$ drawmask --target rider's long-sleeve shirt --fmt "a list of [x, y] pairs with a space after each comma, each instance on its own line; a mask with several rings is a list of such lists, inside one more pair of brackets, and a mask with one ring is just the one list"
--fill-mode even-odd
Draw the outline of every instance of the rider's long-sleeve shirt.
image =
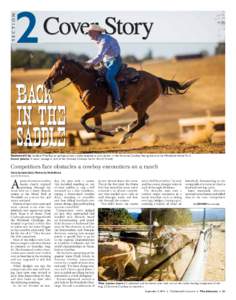
[[111, 36], [107, 34], [101, 34], [96, 41], [99, 48], [99, 52], [98, 52], [97, 56], [87, 62], [94, 65], [95, 65], [101, 62], [102, 61], [104, 62], [113, 58], [120, 56], [120, 47], [117, 40]]

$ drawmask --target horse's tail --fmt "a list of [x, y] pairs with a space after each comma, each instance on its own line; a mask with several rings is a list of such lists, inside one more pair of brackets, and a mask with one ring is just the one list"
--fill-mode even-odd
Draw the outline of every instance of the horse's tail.
[[160, 82], [162, 89], [162, 94], [165, 95], [181, 94], [185, 94], [192, 84], [198, 80], [198, 78], [186, 81], [187, 82], [181, 83], [180, 83], [174, 80], [168, 80], [158, 77], [157, 77]]

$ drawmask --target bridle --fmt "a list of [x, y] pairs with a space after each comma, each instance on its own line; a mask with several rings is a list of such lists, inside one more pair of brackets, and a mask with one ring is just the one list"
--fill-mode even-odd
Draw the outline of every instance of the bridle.
[[[64, 63], [63, 63], [62, 67], [57, 70], [50, 80], [51, 81], [52, 89], [50, 91], [51, 94], [55, 94], [55, 93], [59, 92], [67, 87], [71, 84], [74, 82], [70, 80], [69, 82], [62, 87], [57, 89], [58, 90], [53, 90], [53, 86], [54, 86], [53, 82], [56, 76], [63, 75], [63, 69], [65, 68]], [[78, 76], [82, 71], [84, 70], [81, 70], [78, 72]]]
[[62, 76], [63, 74], [64, 65], [62, 65], [62, 67], [57, 70], [56, 71], [50, 80], [50, 86], [51, 84], [52, 88], [50, 91], [51, 95], [52, 94], [56, 93], [62, 90], [71, 84], [72, 82], [71, 80], [65, 85], [62, 87], [55, 90], [53, 90], [54, 85], [53, 82], [55, 78], [56, 77], [60, 75]]
[[60, 88], [56, 89], [58, 90], [53, 90], [53, 87], [50, 92], [52, 94], [53, 94], [58, 92], [62, 90], [74, 82], [71, 81], [69, 82], [64, 86]]

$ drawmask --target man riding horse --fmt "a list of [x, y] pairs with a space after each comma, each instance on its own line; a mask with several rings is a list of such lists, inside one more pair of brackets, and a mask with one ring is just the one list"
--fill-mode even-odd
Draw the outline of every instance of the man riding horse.
[[105, 69], [105, 78], [108, 85], [112, 93], [112, 97], [114, 104], [114, 111], [118, 112], [123, 106], [121, 102], [121, 99], [118, 85], [116, 81], [116, 77], [120, 70], [122, 66], [122, 62], [120, 54], [120, 47], [118, 41], [110, 35], [104, 33], [105, 29], [96, 24], [92, 24], [87, 30], [88, 34], [92, 40], [96, 41], [99, 48], [99, 52], [98, 52], [97, 56], [87, 62], [88, 67], [90, 68], [102, 62], [103, 62]]
[[[184, 94], [197, 79], [193, 79], [182, 83], [174, 80], [169, 80], [162, 78], [143, 70], [137, 71], [138, 75], [138, 80], [132, 80], [123, 84], [119, 79], [119, 88], [116, 81], [116, 77], [121, 68], [120, 48], [117, 41], [109, 35], [103, 33], [105, 30], [97, 25], [91, 25], [88, 30], [89, 35], [96, 41], [100, 48], [99, 54], [93, 59], [88, 62], [89, 66], [96, 64], [103, 61], [105, 65], [106, 75], [105, 77], [112, 92], [114, 105], [111, 105], [110, 93], [105, 85], [97, 84], [99, 76], [97, 71], [86, 67], [80, 63], [64, 57], [58, 58], [52, 67], [47, 78], [43, 83], [48, 90], [52, 90], [55, 85], [68, 77], [75, 87], [78, 92], [79, 98], [88, 111], [80, 119], [81, 124], [87, 132], [94, 132], [101, 135], [113, 136], [121, 132], [120, 127], [114, 129], [110, 131], [102, 129], [102, 115], [108, 112], [114, 111], [114, 106], [117, 112], [122, 106], [126, 107], [130, 106], [137, 115], [136, 119], [129, 124], [124, 134], [119, 143], [123, 144], [145, 125], [148, 118], [147, 109], [162, 95], [173, 95]], [[90, 126], [87, 121], [92, 118], [95, 120], [95, 127]], [[121, 97], [123, 101], [121, 105]]]

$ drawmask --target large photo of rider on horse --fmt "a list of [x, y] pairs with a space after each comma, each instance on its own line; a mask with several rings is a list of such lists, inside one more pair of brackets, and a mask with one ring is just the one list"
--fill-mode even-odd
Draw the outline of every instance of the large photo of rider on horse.
[[[53, 53], [39, 45], [33, 49], [16, 45], [12, 49], [12, 152], [32, 152], [41, 153], [45, 152], [54, 153], [58, 152], [71, 153], [99, 152], [150, 153], [224, 153], [225, 149], [224, 145], [225, 125], [224, 114], [225, 110], [224, 89], [225, 56], [224, 45], [224, 40], [220, 39], [218, 43], [201, 44], [179, 43], [146, 44], [146, 54], [142, 59], [128, 53], [127, 48], [132, 49], [132, 44], [128, 46], [119, 41], [119, 36], [114, 36], [108, 33], [106, 28], [96, 24], [91, 24], [85, 31], [88, 43], [77, 49], [89, 47], [97, 54], [90, 55], [68, 52]], [[59, 107], [64, 106], [64, 127], [63, 136], [51, 129], [49, 133], [41, 130], [39, 125], [36, 130], [30, 128], [18, 130], [16, 124], [22, 124], [19, 120], [21, 115], [25, 122], [30, 113], [16, 105], [16, 97], [23, 104], [21, 97], [25, 93], [28, 103], [35, 103], [28, 98], [38, 98], [38, 83], [45, 93], [50, 93], [50, 101]], [[41, 124], [43, 114], [37, 116], [31, 107], [31, 118], [37, 123], [41, 116]], [[144, 45], [134, 43], [133, 48], [134, 54], [137, 47], [144, 49]], [[166, 52], [171, 52], [168, 58], [157, 54]], [[54, 118], [59, 119], [58, 113], [55, 108]], [[24, 87], [20, 91], [19, 82]], [[60, 144], [56, 139], [61, 139]]]

